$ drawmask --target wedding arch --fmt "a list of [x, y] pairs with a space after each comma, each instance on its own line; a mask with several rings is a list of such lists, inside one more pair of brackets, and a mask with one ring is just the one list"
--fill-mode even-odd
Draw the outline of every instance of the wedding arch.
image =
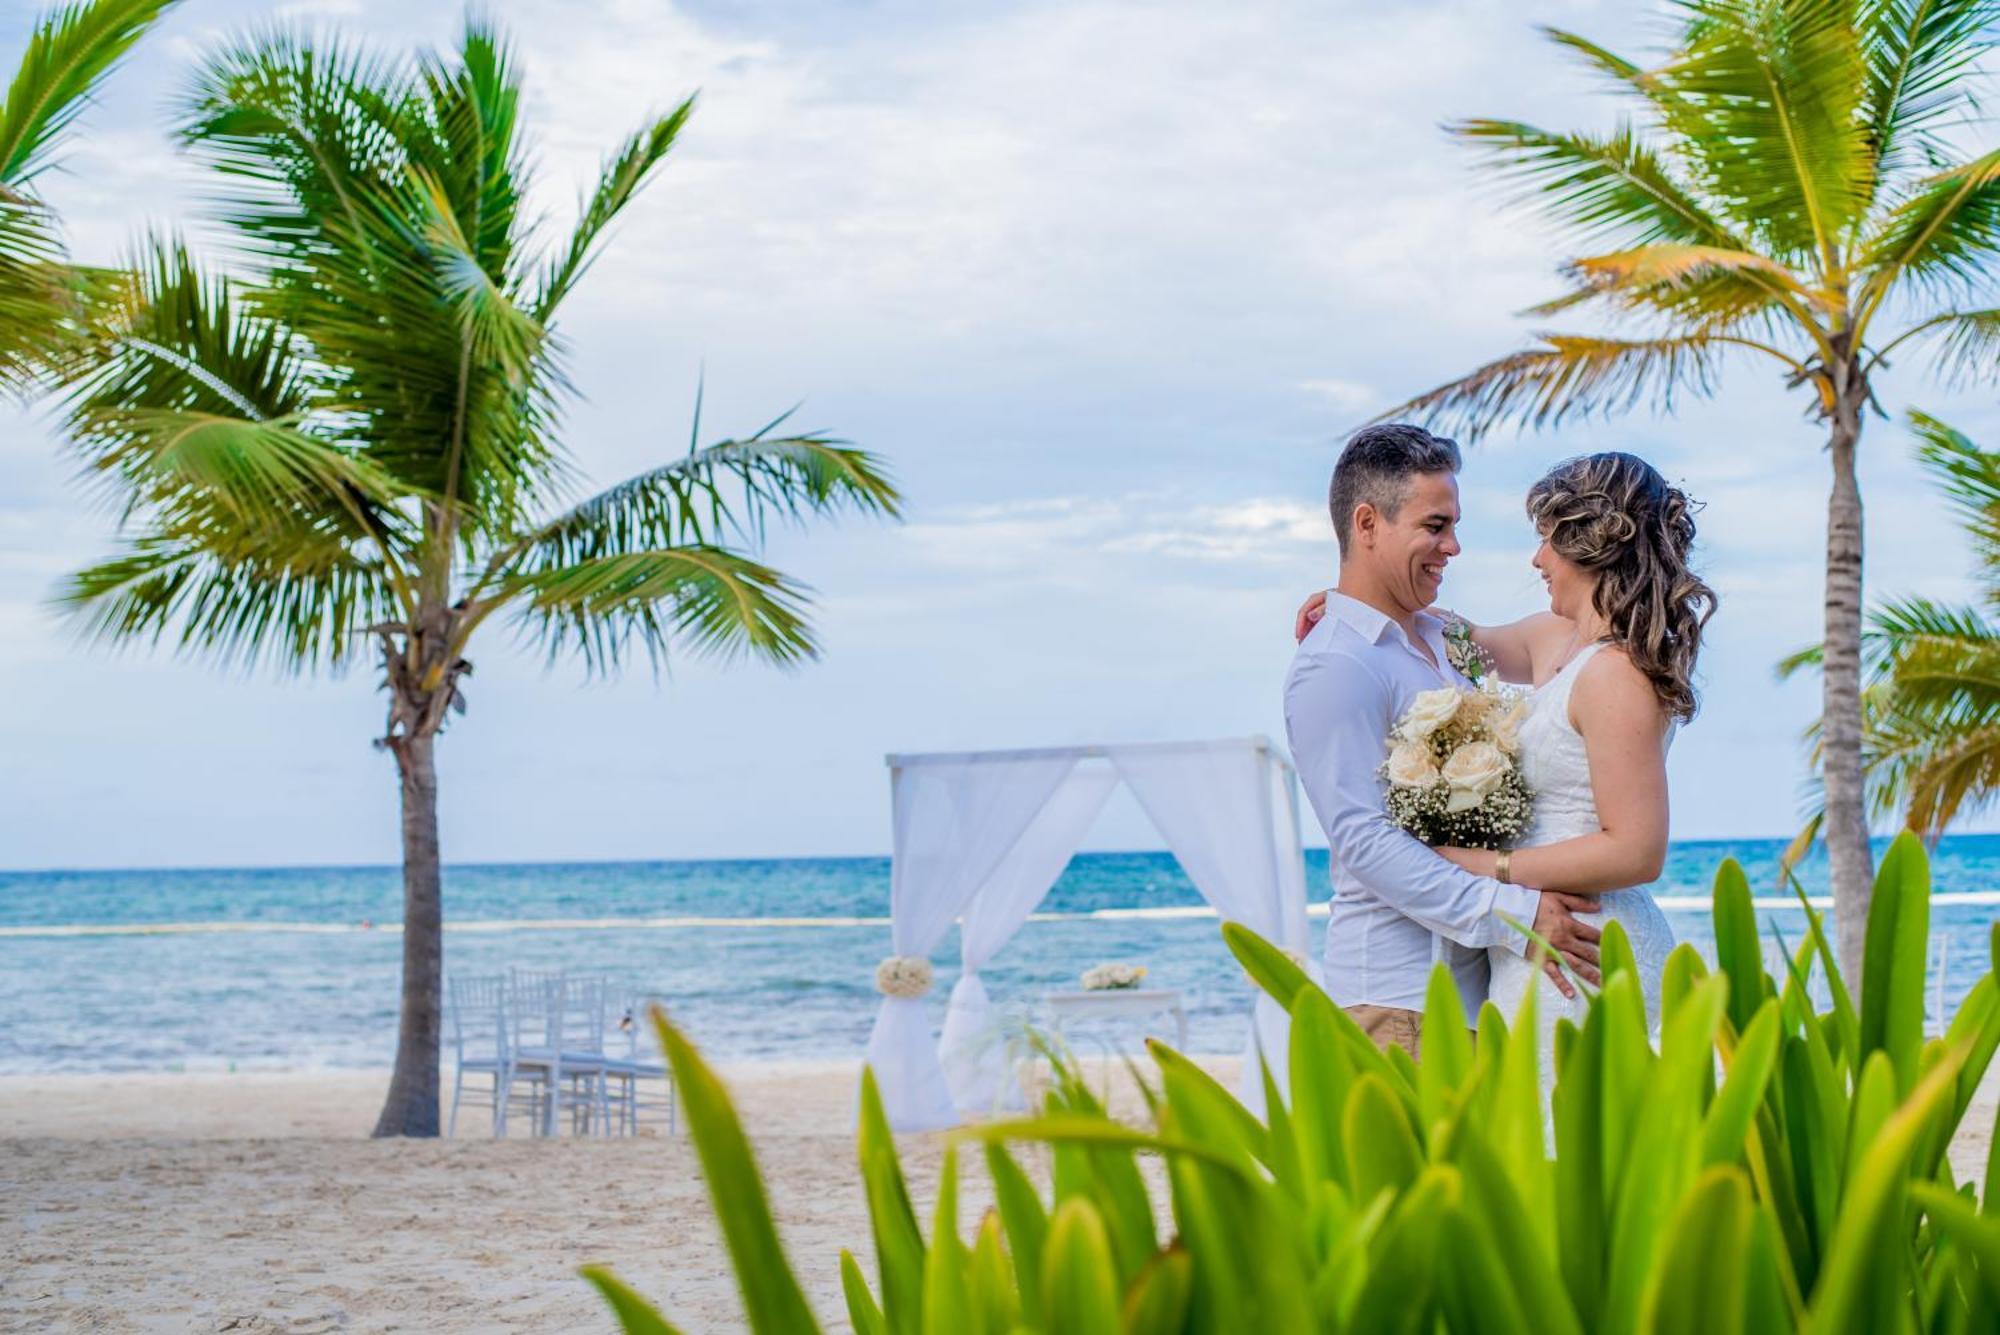
[[[1308, 938], [1296, 777], [1289, 760], [1264, 737], [1204, 741], [889, 756], [892, 806], [891, 938], [894, 956], [928, 959], [956, 921], [961, 923], [962, 971], [951, 993], [942, 1034], [934, 1043], [923, 998], [886, 992], [866, 1050], [891, 1124], [896, 1130], [924, 1130], [953, 1125], [966, 1113], [992, 1108], [1007, 1078], [1004, 1052], [991, 1040], [995, 1012], [978, 971], [1013, 937], [1048, 893], [1118, 784], [1126, 784], [1198, 891], [1224, 920], [1237, 921], [1300, 956], [1318, 976]], [[1245, 1101], [1261, 1110], [1263, 1090], [1256, 1053], [1271, 1053], [1274, 1078], [1284, 1080], [1288, 1016], [1261, 991], [1253, 1004], [1243, 1083]]]

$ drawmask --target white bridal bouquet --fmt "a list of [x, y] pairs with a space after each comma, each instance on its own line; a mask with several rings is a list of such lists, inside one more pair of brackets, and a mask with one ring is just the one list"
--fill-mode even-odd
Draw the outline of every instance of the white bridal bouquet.
[[1491, 849], [1509, 848], [1529, 825], [1534, 795], [1518, 771], [1519, 728], [1527, 713], [1527, 696], [1488, 688], [1472, 690], [1444, 687], [1419, 693], [1391, 732], [1389, 754], [1383, 767], [1387, 812], [1394, 823], [1429, 844]]
[[1081, 976], [1082, 987], [1086, 990], [1116, 990], [1137, 988], [1147, 974], [1146, 966], [1121, 963], [1103, 963], [1086, 970]]

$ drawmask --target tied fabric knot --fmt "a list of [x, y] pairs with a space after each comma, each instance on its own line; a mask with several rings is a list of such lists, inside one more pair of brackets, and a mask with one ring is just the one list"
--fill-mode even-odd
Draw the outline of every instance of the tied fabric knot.
[[909, 999], [920, 998], [930, 991], [933, 980], [932, 966], [928, 958], [920, 956], [888, 956], [878, 963], [874, 978], [876, 990], [885, 996]]

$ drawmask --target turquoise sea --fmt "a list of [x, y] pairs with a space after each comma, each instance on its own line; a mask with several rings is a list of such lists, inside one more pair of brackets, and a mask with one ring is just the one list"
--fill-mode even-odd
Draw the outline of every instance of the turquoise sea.
[[[399, 962], [400, 875], [394, 867], [0, 873], [0, 1073], [386, 1066], [393, 1054]], [[446, 970], [480, 974], [518, 966], [601, 970], [668, 998], [678, 1018], [714, 1057], [860, 1057], [874, 1013], [873, 966], [888, 951], [886, 858], [453, 866], [446, 869]], [[1165, 852], [1079, 854], [1033, 920], [985, 972], [994, 998], [1026, 1002], [1106, 959], [1148, 964], [1154, 982], [1186, 993], [1196, 1051], [1236, 1051], [1242, 1042], [1244, 984], [1193, 888]], [[1717, 864], [1732, 855], [1748, 870], [1768, 933], [1797, 943], [1805, 916], [1778, 888], [1776, 865], [1783, 840], [1678, 843], [1657, 892], [1682, 938], [1713, 954], [1705, 901]], [[1933, 1005], [1952, 1006], [1986, 968], [1994, 902], [1943, 902], [1933, 908]], [[1934, 855], [1939, 895], [2000, 898], [2000, 835], [1946, 838]], [[937, 1013], [956, 973], [956, 936], [937, 951]], [[1323, 906], [1328, 881], [1325, 851], [1306, 853], [1311, 894]], [[1801, 869], [1808, 893], [1824, 894], [1823, 860]]]

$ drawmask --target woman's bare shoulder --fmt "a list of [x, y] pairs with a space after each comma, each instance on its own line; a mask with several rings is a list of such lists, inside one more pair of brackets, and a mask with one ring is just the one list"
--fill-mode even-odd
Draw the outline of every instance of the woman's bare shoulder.
[[1616, 644], [1605, 644], [1579, 671], [1571, 701], [1578, 708], [1585, 711], [1601, 709], [1616, 710], [1659, 709], [1659, 703], [1651, 680], [1632, 660], [1624, 648]]

